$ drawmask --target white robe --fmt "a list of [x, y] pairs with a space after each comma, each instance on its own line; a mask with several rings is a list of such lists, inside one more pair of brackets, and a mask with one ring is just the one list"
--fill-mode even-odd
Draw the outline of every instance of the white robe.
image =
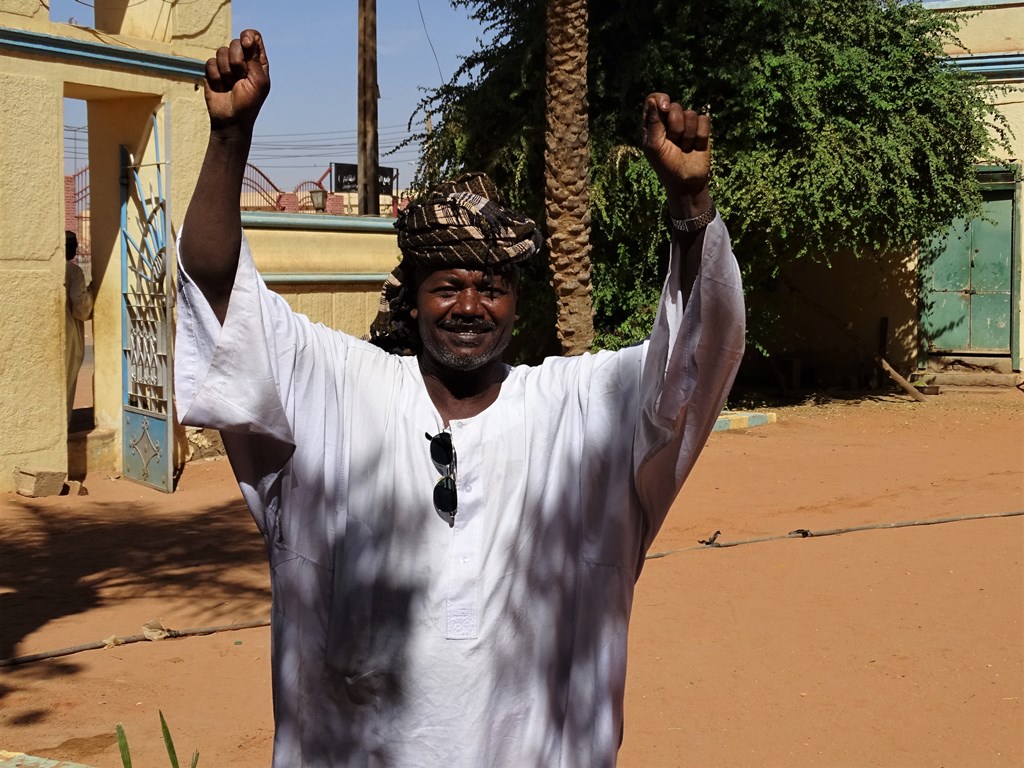
[[93, 309], [93, 298], [90, 289], [86, 284], [83, 269], [77, 264], [68, 259], [65, 263], [66, 321], [66, 355], [65, 360], [67, 417], [71, 417], [76, 393], [78, 376], [84, 359], [85, 344], [84, 337], [84, 321], [91, 317]]
[[223, 330], [195, 284], [181, 270], [175, 382], [182, 422], [220, 428], [244, 496], [269, 548], [273, 595], [272, 622], [276, 768], [613, 767], [621, 737], [629, 613], [642, 559], [716, 421], [743, 352], [744, 328], [741, 278], [720, 218], [707, 229], [700, 275], [687, 302], [679, 287], [680, 255], [675, 247], [653, 334], [642, 346], [512, 368], [495, 402], [478, 416], [450, 423], [458, 463], [458, 512], [452, 529], [434, 511], [431, 492], [438, 479], [426, 437], [444, 426], [424, 387], [416, 359], [385, 354], [374, 346], [298, 316], [258, 278], [245, 241]]

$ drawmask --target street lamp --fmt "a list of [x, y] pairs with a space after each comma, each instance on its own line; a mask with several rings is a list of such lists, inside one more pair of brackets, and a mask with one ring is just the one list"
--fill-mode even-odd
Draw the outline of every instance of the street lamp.
[[309, 192], [312, 205], [315, 211], [322, 214], [326, 209], [327, 191], [322, 188], [314, 188]]

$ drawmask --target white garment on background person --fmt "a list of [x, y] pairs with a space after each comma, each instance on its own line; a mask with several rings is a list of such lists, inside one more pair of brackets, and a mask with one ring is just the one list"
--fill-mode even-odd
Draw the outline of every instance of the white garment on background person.
[[93, 309], [93, 297], [89, 287], [86, 283], [83, 269], [71, 260], [67, 260], [65, 273], [66, 305], [66, 368], [67, 416], [70, 421], [74, 403], [78, 376], [83, 362], [85, 346], [84, 329], [84, 321], [91, 317]]

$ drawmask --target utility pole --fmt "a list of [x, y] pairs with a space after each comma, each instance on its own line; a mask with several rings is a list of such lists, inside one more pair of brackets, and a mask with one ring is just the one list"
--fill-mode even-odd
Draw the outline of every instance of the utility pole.
[[358, 155], [357, 178], [359, 215], [379, 216], [378, 171], [378, 108], [379, 90], [377, 80], [376, 34], [376, 0], [359, 0], [358, 23]]

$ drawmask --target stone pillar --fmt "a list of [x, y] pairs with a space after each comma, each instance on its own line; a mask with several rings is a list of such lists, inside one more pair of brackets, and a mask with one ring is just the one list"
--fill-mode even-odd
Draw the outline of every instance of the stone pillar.
[[0, 402], [0, 493], [14, 490], [16, 470], [27, 465], [64, 474], [67, 464], [67, 432], [65, 352], [64, 228], [65, 222], [62, 158], [62, 87], [59, 81], [0, 69], [0, 136], [4, 137], [0, 166], [0, 254]]

